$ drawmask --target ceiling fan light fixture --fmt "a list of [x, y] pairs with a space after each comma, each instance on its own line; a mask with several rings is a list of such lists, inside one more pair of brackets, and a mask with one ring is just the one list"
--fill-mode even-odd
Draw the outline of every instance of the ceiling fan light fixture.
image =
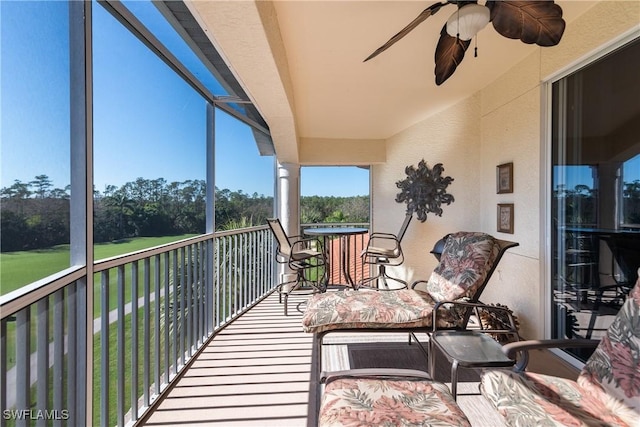
[[448, 18], [446, 28], [447, 33], [452, 37], [456, 37], [465, 41], [470, 40], [490, 22], [490, 12], [489, 8], [483, 5], [475, 4], [468, 4], [461, 7]]

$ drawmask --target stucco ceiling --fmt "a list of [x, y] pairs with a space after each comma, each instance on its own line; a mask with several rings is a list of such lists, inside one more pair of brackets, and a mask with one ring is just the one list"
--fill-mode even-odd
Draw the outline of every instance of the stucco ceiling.
[[[367, 139], [385, 139], [483, 88], [539, 47], [501, 37], [490, 24], [478, 34], [478, 57], [474, 59], [472, 46], [452, 77], [439, 87], [434, 82], [434, 53], [441, 28], [456, 8], [452, 5], [443, 8], [391, 48], [366, 64], [362, 60], [418, 15], [431, 1], [297, 0], [267, 2], [235, 1], [196, 1], [189, 4], [217, 45], [227, 57], [256, 104], [272, 127], [278, 121], [286, 120], [289, 113], [298, 138]], [[565, 20], [569, 23], [596, 3], [588, 1], [556, 1], [563, 8]], [[285, 110], [275, 102], [289, 104]]]

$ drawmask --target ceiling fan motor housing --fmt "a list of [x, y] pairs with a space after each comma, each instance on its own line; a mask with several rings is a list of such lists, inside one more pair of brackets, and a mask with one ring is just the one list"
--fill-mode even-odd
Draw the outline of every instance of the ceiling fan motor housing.
[[475, 4], [468, 4], [461, 7], [448, 18], [446, 26], [447, 33], [452, 37], [456, 37], [462, 40], [470, 40], [490, 22], [490, 12], [489, 8], [483, 5]]

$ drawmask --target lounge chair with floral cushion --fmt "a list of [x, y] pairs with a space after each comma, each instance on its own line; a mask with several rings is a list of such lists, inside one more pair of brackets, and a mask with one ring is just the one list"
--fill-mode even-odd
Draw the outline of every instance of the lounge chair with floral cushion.
[[[521, 427], [534, 426], [557, 426], [561, 425], [582, 426], [640, 426], [640, 280], [639, 278], [622, 307], [579, 374], [577, 381], [534, 373], [494, 370], [482, 373], [481, 393], [496, 407], [508, 425]], [[586, 347], [592, 340], [564, 340], [523, 341], [506, 345], [502, 348], [509, 355], [519, 351], [540, 348]]]
[[[373, 290], [343, 290], [314, 295], [309, 298], [302, 322], [304, 330], [315, 334], [315, 348], [318, 355], [317, 376], [321, 371], [323, 337], [330, 332], [416, 332], [430, 332], [432, 328], [432, 311], [437, 302], [461, 300], [477, 302], [488, 281], [505, 251], [519, 243], [496, 239], [488, 234], [477, 232], [458, 232], [448, 235], [442, 251], [439, 263], [427, 281], [418, 281], [413, 283], [410, 289], [391, 290], [380, 292]], [[465, 328], [469, 319], [470, 311], [464, 308], [459, 311], [449, 310], [441, 310], [438, 316], [438, 327]], [[417, 289], [418, 284], [426, 284], [426, 290]]]
[[[326, 384], [319, 406], [317, 425], [321, 427], [351, 426], [357, 425], [394, 426], [470, 426], [469, 420], [455, 401], [455, 384], [451, 389], [441, 382], [433, 381], [431, 376], [435, 371], [434, 359], [431, 358], [432, 365], [429, 373], [411, 369], [368, 368], [324, 373], [320, 375], [320, 384]], [[437, 317], [440, 307], [455, 304], [465, 305], [473, 310], [478, 321], [474, 328], [492, 336], [497, 340], [504, 339], [510, 341], [520, 339], [514, 317], [508, 308], [475, 303], [457, 301], [435, 305], [433, 316]], [[433, 320], [432, 324], [438, 324], [437, 320]]]
[[317, 425], [321, 427], [354, 426], [452, 426], [471, 427], [470, 422], [455, 401], [446, 385], [438, 382], [432, 381], [426, 372], [414, 370], [394, 369], [379, 369], [359, 369], [347, 371], [333, 372], [324, 379], [326, 385], [322, 398]]

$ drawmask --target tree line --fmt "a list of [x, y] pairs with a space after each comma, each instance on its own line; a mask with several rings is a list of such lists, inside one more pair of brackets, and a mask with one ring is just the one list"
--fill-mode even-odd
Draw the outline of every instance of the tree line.
[[[181, 182], [167, 182], [164, 178], [152, 179], [138, 178], [121, 186], [107, 185], [102, 193], [94, 189], [94, 243], [100, 243], [145, 236], [162, 236], [204, 233], [206, 218], [206, 182], [202, 180], [189, 180]], [[70, 242], [70, 187], [56, 188], [47, 175], [37, 175], [34, 180], [26, 183], [17, 180], [10, 186], [0, 189], [1, 208], [0, 239], [1, 252], [42, 249]], [[273, 215], [273, 197], [215, 188], [215, 206], [216, 226], [218, 230], [265, 224], [267, 218]], [[301, 198], [301, 223], [334, 222], [369, 222], [369, 196], [341, 197], [325, 197], [314, 196]]]
[[[578, 184], [573, 188], [569, 188], [565, 185], [557, 185], [553, 193], [553, 212], [557, 212], [557, 205], [561, 200], [564, 205], [565, 223], [575, 225], [579, 224], [594, 225], [598, 223], [598, 214], [597, 210], [598, 190], [583, 184]], [[623, 183], [621, 211], [622, 215], [622, 222], [625, 224], [640, 224], [640, 180], [633, 180], [635, 181]]]

